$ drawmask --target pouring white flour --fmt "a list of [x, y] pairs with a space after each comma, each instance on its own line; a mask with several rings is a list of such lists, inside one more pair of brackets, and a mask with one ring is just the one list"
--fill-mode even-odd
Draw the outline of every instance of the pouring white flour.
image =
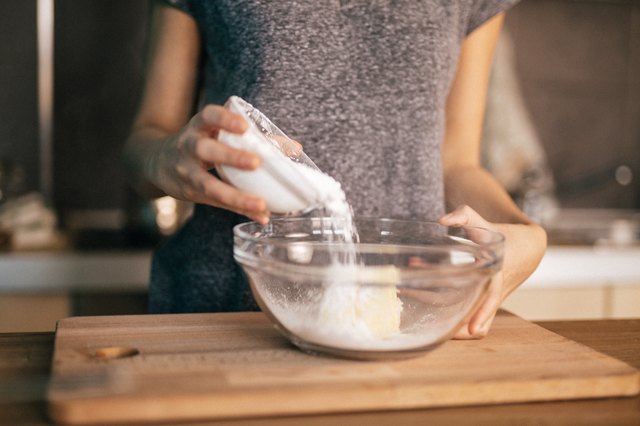
[[[260, 195], [265, 198], [269, 210], [274, 213], [307, 212], [314, 209], [322, 209], [328, 214], [331, 226], [347, 246], [346, 257], [344, 250], [332, 256], [317, 318], [292, 318], [291, 324], [295, 324], [296, 332], [315, 340], [332, 340], [332, 344], [340, 346], [340, 342], [365, 341], [372, 345], [379, 341], [385, 347], [384, 340], [399, 335], [402, 302], [397, 295], [396, 285], [399, 281], [398, 271], [395, 267], [375, 268], [374, 284], [364, 286], [346, 285], [344, 281], [359, 282], [373, 282], [362, 277], [367, 270], [356, 263], [357, 232], [354, 227], [351, 209], [340, 184], [322, 171], [302, 152], [287, 152], [285, 148], [288, 139], [284, 133], [254, 107], [238, 97], [231, 97], [224, 106], [243, 116], [250, 124], [249, 129], [241, 136], [220, 131], [220, 141], [234, 147], [256, 152], [262, 159], [262, 165], [254, 171], [244, 171], [229, 167], [222, 167], [222, 172], [227, 180], [240, 189]], [[339, 281], [330, 277], [340, 277]], [[292, 310], [291, 315], [297, 314]]]

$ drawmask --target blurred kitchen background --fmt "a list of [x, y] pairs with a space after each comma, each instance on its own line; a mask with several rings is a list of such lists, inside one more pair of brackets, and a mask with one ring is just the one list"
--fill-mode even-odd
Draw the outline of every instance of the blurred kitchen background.
[[[189, 214], [189, 206], [171, 199], [143, 201], [126, 186], [120, 155], [136, 106], [141, 87], [148, 8], [148, 0], [3, 0], [0, 4], [0, 298], [0, 331], [53, 330], [57, 319], [72, 315], [145, 313], [150, 251]], [[494, 67], [486, 122], [484, 160], [526, 212], [547, 227], [551, 246], [538, 271], [504, 305], [528, 319], [639, 317], [640, 305], [640, 0], [525, 0], [508, 12]]]

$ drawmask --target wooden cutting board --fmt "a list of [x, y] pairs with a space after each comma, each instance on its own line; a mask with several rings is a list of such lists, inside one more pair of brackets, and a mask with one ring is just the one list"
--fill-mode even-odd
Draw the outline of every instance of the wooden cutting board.
[[59, 322], [56, 333], [52, 378], [48, 392], [49, 414], [56, 421], [72, 424], [171, 421], [395, 409], [636, 395], [640, 390], [640, 376], [638, 371], [624, 363], [546, 330], [511, 314], [500, 312], [487, 339], [471, 341], [449, 341], [431, 353], [409, 360], [381, 362], [354, 361], [305, 354], [292, 346], [272, 327], [262, 313], [127, 316], [69, 318]]

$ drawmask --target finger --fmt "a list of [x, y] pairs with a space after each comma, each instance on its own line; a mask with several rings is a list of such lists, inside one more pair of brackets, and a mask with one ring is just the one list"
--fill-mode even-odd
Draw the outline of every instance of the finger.
[[267, 213], [266, 202], [261, 197], [241, 191], [236, 188], [217, 179], [208, 179], [203, 183], [202, 191], [206, 200], [214, 200], [229, 209], [238, 212], [244, 212], [250, 215], [263, 215]]
[[473, 332], [470, 331], [469, 327], [469, 323], [463, 324], [453, 337], [453, 339], [460, 340], [482, 339], [487, 336], [493, 321], [495, 314], [486, 322], [485, 321], [485, 326], [480, 330]]
[[303, 151], [302, 145], [298, 142], [285, 136], [274, 135], [269, 137], [272, 140], [277, 143], [280, 148], [284, 154], [290, 157], [297, 157], [301, 155]]
[[467, 226], [488, 228], [492, 225], [488, 222], [474, 210], [470, 207], [466, 205], [463, 205], [458, 207], [453, 211], [445, 215], [439, 219], [439, 224], [446, 226]]
[[263, 225], [267, 224], [270, 220], [270, 213], [267, 211], [256, 213], [251, 211], [243, 210], [238, 211], [234, 210], [228, 206], [222, 205], [224, 204], [215, 205], [215, 206], [223, 209], [232, 211], [248, 218]]
[[[471, 332], [469, 328], [470, 322], [476, 312], [473, 312], [470, 316], [466, 318], [454, 335], [452, 339], [463, 339], [461, 340], [470, 339], [477, 339], [481, 336], [474, 336]], [[483, 305], [487, 296], [485, 295], [481, 303]]]
[[217, 134], [217, 130], [224, 130], [233, 133], [241, 134], [250, 126], [241, 115], [234, 113], [223, 107], [218, 105], [207, 105], [202, 109], [200, 113], [195, 116], [195, 123], [197, 127], [208, 135]]
[[501, 290], [503, 277], [501, 271], [493, 277], [485, 296], [477, 309], [459, 328], [453, 338], [456, 339], [479, 339], [485, 337], [488, 333], [494, 318], [502, 300]]
[[262, 217], [268, 214], [266, 208], [266, 203], [261, 197], [241, 191], [236, 188], [221, 181], [202, 169], [197, 167], [193, 167], [185, 170], [178, 168], [178, 176], [183, 180], [184, 184], [182, 189], [184, 198], [198, 203], [207, 204], [218, 207], [253, 216], [256, 215]]
[[502, 299], [501, 288], [502, 290], [502, 274], [498, 273], [493, 278], [489, 288], [487, 297], [476, 312], [474, 314], [469, 322], [469, 333], [473, 336], [484, 337], [488, 332], [493, 319], [500, 306]]
[[190, 148], [193, 156], [209, 167], [222, 164], [245, 170], [255, 170], [261, 163], [261, 158], [256, 154], [248, 151], [236, 149], [210, 138], [195, 139]]
[[[243, 210], [235, 210], [229, 206], [227, 206], [221, 203], [209, 203], [209, 205], [234, 212], [250, 219], [263, 225], [268, 223], [270, 219], [270, 214], [268, 211], [257, 213], [251, 211]], [[207, 204], [206, 202], [202, 204]]]
[[470, 334], [468, 327], [468, 322], [464, 322], [460, 327], [453, 337], [453, 339], [460, 340], [466, 340], [475, 338]]
[[434, 269], [434, 265], [424, 260], [419, 256], [410, 256], [407, 262], [407, 267], [411, 268], [420, 269]]
[[[268, 211], [263, 213], [255, 213], [247, 211], [237, 211], [235, 212], [263, 225], [268, 223], [270, 219], [270, 215]], [[215, 207], [226, 208], [223, 206], [217, 206]], [[231, 209], [225, 208], [229, 211]]]
[[494, 240], [495, 235], [484, 231], [479, 228], [495, 231], [499, 230], [495, 225], [489, 222], [469, 206], [465, 205], [460, 206], [450, 213], [440, 218], [439, 223], [444, 226], [455, 227], [461, 227], [465, 229], [467, 236], [470, 240], [480, 244], [488, 243]]
[[264, 214], [252, 215], [247, 214], [245, 215], [254, 221], [259, 223], [263, 225], [265, 225], [269, 222], [270, 218], [268, 212]]

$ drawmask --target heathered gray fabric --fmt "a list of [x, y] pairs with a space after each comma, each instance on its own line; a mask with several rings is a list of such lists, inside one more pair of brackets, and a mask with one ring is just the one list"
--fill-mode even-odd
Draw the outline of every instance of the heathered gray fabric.
[[[341, 182], [356, 215], [434, 220], [443, 213], [444, 203], [440, 150], [444, 129], [444, 105], [456, 67], [460, 44], [464, 37], [488, 19], [518, 0], [456, 1], [426, 0], [166, 0], [195, 18], [201, 30], [205, 52], [204, 102], [222, 104], [230, 95], [238, 95], [256, 106], [290, 136], [302, 143], [307, 154], [321, 169]], [[245, 280], [232, 258], [232, 226], [246, 219], [231, 213], [205, 206], [197, 206], [194, 217], [184, 229], [155, 254], [152, 273], [150, 309], [155, 312], [225, 311], [256, 309]]]

